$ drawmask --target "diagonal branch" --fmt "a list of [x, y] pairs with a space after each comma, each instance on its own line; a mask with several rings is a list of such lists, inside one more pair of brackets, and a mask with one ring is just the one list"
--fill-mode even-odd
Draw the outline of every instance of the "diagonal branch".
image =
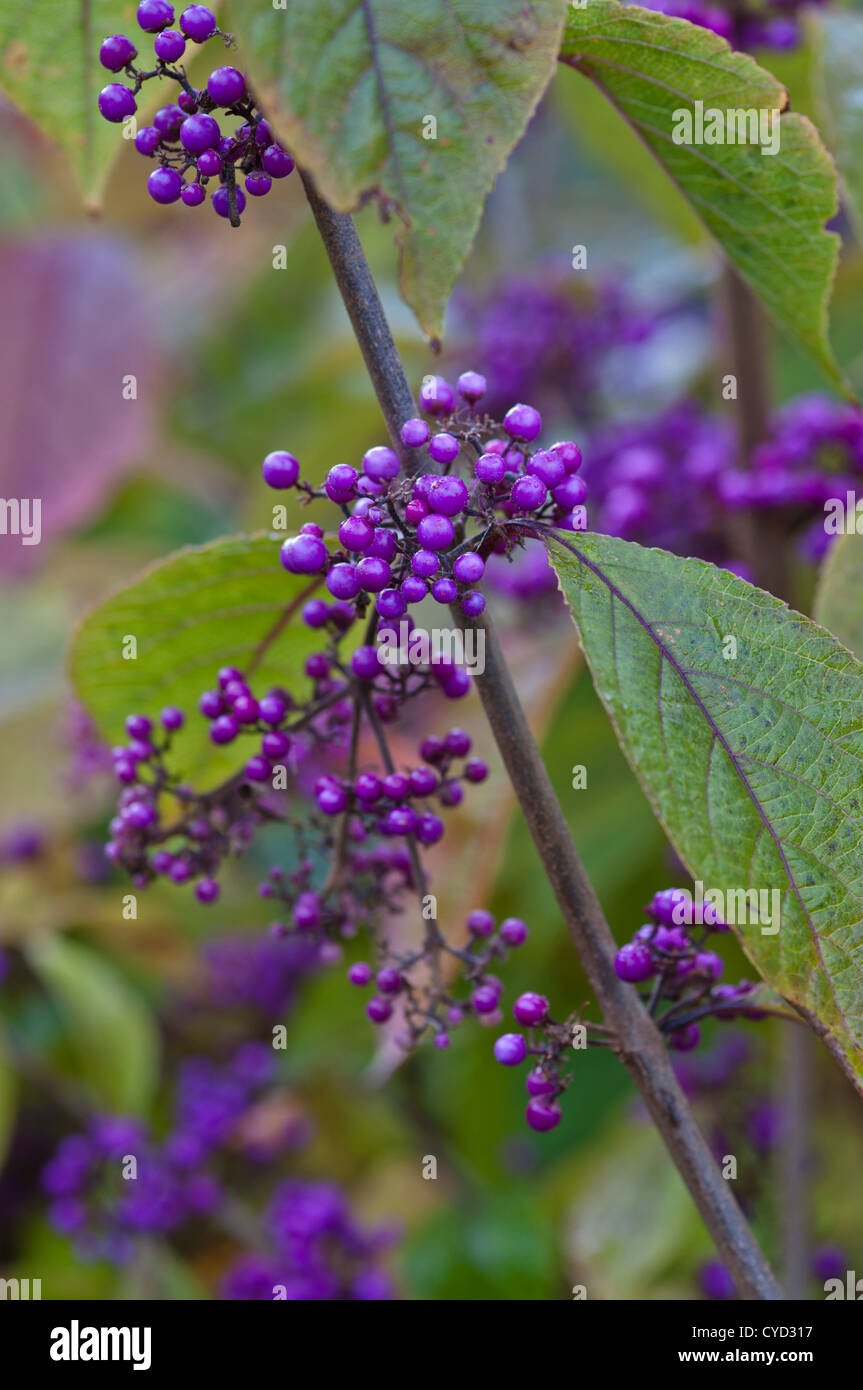
[[[745, 1299], [782, 1300], [782, 1293], [727, 1183], [722, 1177], [674, 1073], [664, 1042], [634, 988], [619, 981], [614, 970], [615, 943], [592, 885], [584, 869], [525, 716], [493, 626], [485, 616], [468, 621], [460, 612], [457, 620], [485, 633], [485, 671], [476, 681], [483, 708], [556, 899], [606, 1021], [615, 1035], [614, 1049], [633, 1078], [719, 1252]], [[351, 216], [334, 213], [319, 196], [308, 174], [302, 175], [309, 201], [395, 447], [400, 447], [399, 426], [416, 411], [412, 394]]]

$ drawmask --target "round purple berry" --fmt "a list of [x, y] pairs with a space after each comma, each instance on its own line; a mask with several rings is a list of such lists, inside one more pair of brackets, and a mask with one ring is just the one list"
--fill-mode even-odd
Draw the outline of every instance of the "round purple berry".
[[354, 675], [361, 680], [373, 680], [381, 671], [378, 648], [368, 645], [358, 647], [351, 657], [351, 668]]
[[535, 453], [527, 465], [528, 474], [537, 476], [550, 489], [555, 487], [562, 482], [566, 474], [565, 465], [562, 458], [553, 450], [540, 450]]
[[359, 987], [364, 987], [371, 981], [373, 973], [371, 967], [365, 962], [357, 962], [350, 967], [348, 973], [348, 978], [351, 983]]
[[558, 1090], [558, 1083], [552, 1079], [547, 1078], [539, 1068], [535, 1068], [526, 1075], [526, 1088], [529, 1095], [533, 1097], [552, 1095]]
[[213, 35], [216, 29], [216, 20], [214, 15], [206, 6], [196, 4], [187, 7], [181, 14], [179, 22], [181, 30], [185, 33], [188, 38], [197, 43], [203, 43]]
[[436, 579], [432, 585], [431, 593], [434, 598], [442, 604], [449, 604], [454, 601], [458, 594], [458, 586], [452, 578], [445, 576]]
[[220, 174], [222, 167], [222, 161], [221, 157], [215, 149], [204, 150], [198, 157], [197, 164], [199, 175], [203, 177], [214, 177]]
[[515, 1033], [509, 1033], [501, 1036], [495, 1042], [493, 1050], [495, 1058], [501, 1064], [507, 1066], [515, 1066], [524, 1061], [527, 1055], [527, 1045], [523, 1035]]
[[440, 567], [440, 561], [437, 555], [430, 550], [419, 550], [412, 556], [411, 567], [414, 575], [426, 580], [436, 574]]
[[374, 538], [374, 528], [363, 516], [353, 515], [341, 521], [338, 532], [339, 540], [346, 550], [355, 552], [364, 552], [369, 549]]
[[491, 935], [495, 928], [495, 920], [492, 914], [486, 910], [476, 909], [469, 914], [466, 925], [471, 934], [478, 937], [486, 937]]
[[376, 975], [376, 985], [382, 994], [395, 994], [399, 992], [402, 986], [402, 979], [399, 971], [391, 967], [385, 967]]
[[130, 89], [122, 84], [112, 83], [107, 85], [100, 91], [98, 99], [98, 107], [103, 118], [112, 123], [119, 123], [131, 116], [137, 108], [135, 99]]
[[367, 592], [376, 594], [392, 585], [392, 572], [389, 565], [383, 560], [376, 556], [366, 555], [357, 563], [356, 572], [360, 587]]
[[453, 543], [454, 535], [454, 527], [448, 516], [436, 513], [432, 513], [422, 519], [417, 528], [417, 537], [422, 547], [432, 551], [441, 551], [446, 549]]
[[[213, 207], [219, 217], [230, 218], [230, 210], [229, 193], [227, 187], [222, 186], [215, 191], [212, 198]], [[246, 205], [245, 193], [238, 186], [235, 191], [237, 215], [242, 214]]]
[[376, 607], [379, 614], [384, 618], [390, 620], [395, 620], [401, 617], [406, 611], [407, 601], [400, 589], [394, 588], [385, 588], [377, 594]]
[[179, 60], [185, 51], [186, 41], [183, 35], [175, 30], [164, 30], [155, 38], [154, 47], [156, 56], [165, 63], [173, 63]]
[[506, 472], [506, 466], [503, 460], [499, 455], [492, 453], [484, 453], [476, 462], [474, 469], [475, 475], [479, 481], [488, 484], [499, 484], [503, 479]]
[[137, 10], [137, 21], [142, 30], [149, 33], [156, 33], [168, 27], [174, 20], [174, 8], [167, 0], [141, 0]]
[[452, 435], [448, 433], [438, 433], [431, 438], [428, 448], [429, 454], [435, 461], [445, 465], [450, 463], [457, 457], [460, 447], [458, 440]]
[[131, 40], [124, 35], [116, 35], [105, 38], [100, 47], [99, 58], [103, 67], [115, 73], [120, 71], [137, 56], [137, 50]]
[[216, 880], [206, 878], [200, 880], [195, 887], [195, 894], [200, 902], [209, 904], [215, 902], [218, 898], [220, 894], [220, 886]]
[[582, 477], [573, 474], [568, 476], [558, 485], [553, 488], [552, 496], [557, 505], [568, 510], [583, 504], [589, 491]]
[[193, 183], [184, 185], [181, 194], [181, 198], [184, 204], [188, 206], [197, 206], [205, 201], [206, 195], [204, 188], [198, 184]]
[[245, 79], [239, 70], [229, 65], [215, 69], [210, 75], [207, 84], [207, 88], [210, 98], [216, 106], [228, 107], [241, 100], [246, 91]]
[[523, 944], [528, 936], [528, 928], [523, 920], [515, 917], [509, 917], [502, 922], [500, 928], [500, 935], [508, 946], [517, 947]]
[[159, 167], [151, 172], [148, 178], [147, 185], [149, 194], [157, 203], [165, 205], [176, 202], [180, 198], [183, 188], [183, 182], [180, 175], [175, 169], [167, 167]]
[[511, 495], [511, 500], [514, 506], [523, 511], [535, 511], [546, 501], [548, 494], [547, 488], [542, 479], [532, 474], [528, 474], [517, 479], [512, 488]]
[[444, 834], [444, 825], [440, 818], [430, 812], [418, 816], [415, 830], [417, 841], [426, 846], [430, 846], [438, 842]]
[[405, 422], [401, 429], [400, 434], [403, 443], [409, 447], [419, 447], [428, 441], [430, 433], [428, 424], [420, 418], [412, 418]]
[[135, 138], [135, 147], [138, 152], [147, 157], [151, 157], [162, 139], [160, 132], [153, 126], [140, 128]]
[[528, 1103], [525, 1113], [526, 1120], [529, 1127], [536, 1132], [541, 1133], [548, 1132], [557, 1126], [561, 1118], [561, 1111], [559, 1105], [555, 1102], [546, 1102], [539, 1098], [533, 1098]]
[[548, 1014], [548, 1002], [546, 998], [532, 991], [528, 991], [519, 996], [513, 1007], [513, 1014], [517, 1022], [525, 1026], [537, 1026], [545, 1020]]
[[367, 1002], [366, 1011], [369, 1020], [378, 1025], [385, 1022], [391, 1017], [392, 1011], [392, 1004], [390, 1000], [382, 996], [374, 996]]
[[297, 574], [312, 574], [320, 572], [326, 560], [327, 553], [325, 543], [318, 537], [301, 534], [285, 541], [280, 548], [280, 562], [289, 572]]
[[633, 941], [620, 948], [615, 957], [614, 966], [618, 978], [629, 983], [640, 983], [648, 979], [654, 972], [652, 953], [647, 945], [640, 941]]
[[162, 709], [160, 716], [160, 722], [165, 729], [171, 732], [178, 730], [183, 726], [185, 717], [182, 710], [173, 706], [169, 706]]
[[462, 610], [467, 617], [478, 617], [484, 610], [486, 606], [486, 600], [484, 595], [477, 590], [469, 590], [462, 595], [461, 604]]
[[536, 409], [528, 405], [520, 403], [510, 408], [504, 417], [503, 423], [505, 431], [513, 438], [528, 442], [536, 438], [540, 433], [542, 426], [541, 416]]
[[263, 151], [261, 158], [264, 171], [272, 178], [279, 179], [286, 177], [291, 173], [294, 167], [294, 161], [290, 155], [277, 144], [272, 144]]
[[691, 1051], [697, 1046], [700, 1040], [700, 1030], [697, 1024], [691, 1023], [675, 1030], [671, 1035], [670, 1044], [675, 1050], [683, 1052]]
[[374, 481], [383, 482], [395, 478], [401, 469], [400, 461], [396, 452], [387, 446], [374, 446], [366, 451], [363, 457], [362, 465], [364, 474]]
[[456, 383], [456, 388], [460, 396], [469, 403], [473, 403], [482, 398], [487, 389], [486, 378], [474, 371], [466, 371], [459, 376]]
[[266, 456], [262, 464], [262, 475], [267, 485], [274, 489], [285, 489], [294, 485], [299, 477], [300, 467], [298, 460], [291, 454], [286, 451], [277, 450], [270, 453]]
[[264, 174], [260, 173], [250, 173], [245, 180], [245, 189], [251, 196], [258, 197], [264, 196], [271, 190], [272, 184], [271, 178]]
[[453, 566], [453, 572], [456, 579], [461, 583], [475, 584], [482, 576], [486, 567], [482, 558], [477, 552], [468, 552], [457, 557]]
[[197, 114], [186, 117], [180, 128], [180, 141], [187, 152], [197, 155], [206, 150], [213, 150], [218, 144], [221, 137], [218, 124], [212, 116], [204, 114]]
[[231, 742], [237, 735], [239, 731], [239, 721], [232, 715], [225, 714], [217, 717], [212, 724], [210, 730], [210, 739], [217, 744], [225, 744]]
[[432, 512], [449, 517], [455, 516], [465, 508], [469, 499], [468, 489], [463, 480], [457, 477], [433, 475], [426, 487], [425, 498]]
[[428, 414], [441, 417], [449, 415], [455, 407], [455, 394], [452, 387], [446, 380], [439, 376], [429, 376], [424, 379], [419, 392], [419, 405]]

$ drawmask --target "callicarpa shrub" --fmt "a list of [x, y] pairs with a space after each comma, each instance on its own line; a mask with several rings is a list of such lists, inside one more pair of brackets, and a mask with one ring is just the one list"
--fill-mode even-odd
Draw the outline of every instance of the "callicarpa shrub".
[[[166, 1062], [159, 1105], [79, 1107], [37, 1162], [49, 1223], [85, 1259], [125, 1267], [226, 1242], [208, 1291], [228, 1301], [378, 1301], [396, 1296], [393, 1225], [354, 1207], [344, 1174], [316, 1170], [314, 1121], [283, 1083], [293, 1057], [315, 1048], [301, 1004], [315, 988], [351, 1002], [367, 1073], [401, 1097], [405, 1123], [435, 1128], [404, 1080], [416, 1065], [441, 1078], [465, 1040], [482, 1038], [489, 1087], [505, 1082], [536, 1154], [558, 1153], [601, 1058], [620, 1061], [705, 1226], [690, 1290], [712, 1299], [780, 1300], [787, 1293], [761, 1247], [765, 1192], [755, 1168], [782, 1151], [794, 1208], [806, 1181], [807, 1038], [836, 1077], [863, 1091], [862, 641], [855, 489], [863, 464], [863, 415], [827, 337], [827, 307], [842, 241], [859, 217], [842, 45], [827, 15], [815, 46], [798, 3], [631, 5], [615, 1], [423, 0], [414, 11], [384, 0], [349, 11], [310, 0], [207, 6], [140, 0], [135, 37], [112, 32], [97, 49], [108, 80], [89, 110], [147, 160], [163, 245], [202, 233], [169, 220], [207, 202], [232, 229], [225, 265], [291, 214], [313, 224], [369, 376], [344, 388], [376, 397], [381, 419], [322, 467], [312, 442], [326, 424], [313, 392], [307, 420], [284, 413], [267, 444], [239, 460], [271, 525], [167, 555], [85, 615], [72, 641], [71, 785], [113, 777], [103, 861], [81, 855], [81, 878], [122, 883], [125, 903], [175, 903], [211, 932], [161, 1014]], [[724, 334], [675, 387], [628, 391], [626, 376], [683, 317], [679, 292], [654, 311], [607, 272], [590, 291], [570, 287], [595, 254], [567, 225], [555, 256], [457, 293], [461, 344], [445, 340], [445, 311], [479, 229], [484, 203], [521, 138], [541, 140], [550, 83], [608, 114], [583, 123], [614, 171], [621, 120], [639, 137], [647, 201], [671, 200], [712, 269], [699, 280], [698, 331]], [[560, 670], [582, 659], [615, 738], [669, 843], [665, 875], [614, 912], [613, 933], [517, 690], [509, 654], [552, 647]], [[476, 867], [457, 910], [439, 905], [474, 802], [490, 817], [509, 802], [531, 848], [531, 909], [493, 899], [480, 862], [489, 847], [474, 824]], [[394, 234], [399, 292], [429, 345], [426, 375], [404, 365], [351, 214], [371, 203]], [[83, 975], [96, 995], [111, 973], [52, 935], [1, 960], [16, 1001]], [[804, 1231], [790, 1209], [782, 1280], [796, 1297], [821, 1278], [841, 1282], [842, 1230]], [[832, 150], [755, 57], [813, 44]], [[812, 374], [777, 406], [769, 398], [767, 316]], [[51, 838], [22, 821], [2, 842], [5, 868], [45, 864]], [[548, 917], [579, 956], [587, 998], [548, 971]], [[267, 928], [239, 931], [236, 884], [252, 881]], [[772, 1019], [786, 1054], [782, 1097], [765, 1081]], [[252, 415], [267, 372], [244, 371], [240, 341], [231, 362]], [[589, 735], [570, 787], [585, 802], [597, 794]], [[554, 221], [557, 174], [549, 167], [543, 219]], [[733, 1117], [710, 1109], [721, 1089], [736, 1097]], [[574, 1247], [589, 1251], [592, 1237], [575, 1221]], [[253, 223], [247, 200], [271, 195]], [[10, 93], [27, 109], [20, 71]]]

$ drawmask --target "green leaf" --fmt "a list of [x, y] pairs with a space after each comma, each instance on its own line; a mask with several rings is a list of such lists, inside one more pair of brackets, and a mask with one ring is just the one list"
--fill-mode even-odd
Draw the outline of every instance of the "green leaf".
[[231, 0], [228, 25], [239, 41], [240, 57], [275, 128], [298, 162], [311, 172], [324, 198], [338, 211], [352, 210], [374, 195], [384, 211], [395, 210], [401, 224], [398, 233], [401, 292], [429, 336], [439, 336], [446, 302], [477, 232], [484, 200], [526, 125], [554, 71], [567, 5], [559, 0], [414, 0], [408, 5], [400, 0], [292, 0], [284, 10], [252, 0]]
[[142, 1113], [154, 1094], [159, 1072], [159, 1040], [152, 1017], [135, 992], [105, 958], [89, 948], [54, 934], [42, 937], [24, 948], [28, 961], [57, 1006], [66, 1025], [69, 1044], [77, 1060], [76, 1077], [88, 1087], [97, 1103], [117, 1113]]
[[726, 570], [599, 534], [588, 534], [550, 543], [551, 557], [576, 623], [598, 693], [610, 715], [622, 747], [683, 863], [706, 890], [777, 890], [781, 909], [779, 932], [758, 919], [734, 928], [748, 957], [768, 983], [794, 1004], [823, 1038], [857, 1086], [863, 1091], [863, 820], [861, 797], [863, 758], [863, 666], [826, 631]]
[[135, 4], [125, 0], [23, 0], [0, 8], [0, 86], [7, 97], [63, 148], [90, 204], [96, 206], [111, 163], [123, 147], [122, 126], [104, 122], [97, 108], [98, 93], [107, 82], [125, 80], [108, 72], [99, 63], [98, 48], [105, 35], [124, 31], [140, 34], [134, 25]]
[[[134, 711], [155, 718], [167, 703], [181, 707], [188, 719], [172, 745], [172, 767], [184, 776], [236, 767], [239, 758], [234, 748], [218, 752], [209, 741], [206, 721], [196, 714], [200, 694], [214, 685], [219, 667], [230, 663], [255, 676], [256, 688], [303, 681], [303, 662], [319, 644], [319, 637], [300, 620], [298, 611], [317, 583], [285, 572], [278, 562], [278, 543], [267, 535], [223, 539], [204, 546], [185, 549], [147, 569], [139, 578], [91, 612], [78, 629], [71, 651], [70, 672], [77, 693], [110, 743], [122, 743], [125, 717]], [[137, 640], [137, 657], [123, 659], [124, 642], [131, 636]]]
[[859, 236], [863, 230], [863, 13], [842, 11], [807, 16], [807, 25], [814, 38], [816, 57], [816, 103], [825, 137], [836, 158], [850, 210], [854, 218]]
[[858, 657], [863, 659], [863, 535], [850, 532], [837, 537], [828, 554], [821, 571], [814, 609], [815, 619], [831, 632]]
[[[622, 6], [614, 0], [592, 0], [583, 8], [569, 11], [561, 57], [600, 87], [671, 176], [724, 251], [763, 302], [778, 325], [803, 345], [830, 379], [841, 380], [827, 337], [827, 306], [838, 256], [839, 238], [823, 228], [836, 211], [836, 172], [815, 128], [805, 117], [786, 111], [787, 95], [781, 85], [749, 56], [732, 50], [713, 31], [636, 6]], [[698, 100], [705, 109], [779, 111], [780, 150], [771, 156], [752, 144], [675, 144], [675, 111], [694, 111]]]

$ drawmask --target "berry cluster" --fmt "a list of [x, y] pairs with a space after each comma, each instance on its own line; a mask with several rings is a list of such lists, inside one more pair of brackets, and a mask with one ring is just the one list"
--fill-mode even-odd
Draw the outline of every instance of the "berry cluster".
[[797, 13], [814, 0], [745, 0], [742, 4], [737, 0], [680, 0], [645, 0], [648, 7], [712, 30], [738, 48], [753, 49], [763, 47], [782, 51], [795, 48], [801, 40], [801, 30]]
[[[710, 934], [729, 930], [709, 903], [703, 905], [703, 923], [691, 926], [681, 921], [688, 894], [685, 890], [670, 888], [656, 893], [645, 911], [650, 920], [636, 931], [631, 941], [620, 948], [615, 958], [615, 970], [619, 978], [633, 984], [652, 984], [644, 998], [661, 1031], [667, 1036], [671, 1047], [680, 1052], [692, 1051], [700, 1041], [699, 1020], [711, 1016], [726, 1021], [737, 1017], [760, 1019], [765, 1016], [763, 1010], [745, 1004], [746, 998], [756, 987], [752, 982], [742, 981], [735, 985], [718, 983], [724, 964], [715, 951], [706, 948]], [[663, 1003], [669, 1006], [660, 1012]]]
[[[273, 180], [286, 177], [295, 167], [290, 155], [275, 141], [272, 130], [255, 103], [243, 74], [233, 66], [219, 66], [210, 73], [206, 86], [199, 90], [192, 88], [181, 62], [189, 42], [200, 45], [217, 36], [231, 44], [232, 39], [217, 27], [215, 15], [204, 5], [190, 5], [180, 14], [179, 29], [173, 29], [174, 7], [166, 0], [141, 0], [137, 12], [138, 24], [145, 33], [154, 35], [155, 67], [148, 72], [136, 67], [137, 48], [125, 35], [108, 36], [100, 47], [101, 64], [114, 74], [124, 73], [133, 85], [113, 81], [100, 90], [98, 108], [105, 120], [120, 124], [136, 114], [138, 93], [147, 80], [167, 78], [176, 82], [180, 89], [177, 101], [157, 109], [152, 124], [136, 131], [135, 148], [145, 157], [157, 162], [146, 183], [151, 197], [160, 205], [181, 201], [189, 207], [203, 204], [210, 179], [220, 181], [211, 198], [215, 212], [237, 227], [246, 204], [246, 194], [258, 198], [270, 192]], [[244, 192], [237, 182], [238, 171], [244, 175]], [[223, 111], [222, 123], [211, 113]]]
[[[362, 614], [373, 597], [377, 615], [385, 621], [397, 620], [428, 594], [442, 606], [457, 604], [467, 618], [477, 618], [485, 608], [485, 596], [476, 588], [490, 554], [509, 555], [525, 535], [538, 535], [551, 528], [578, 530], [586, 528], [586, 484], [578, 475], [582, 453], [572, 441], [561, 441], [548, 448], [531, 447], [543, 428], [540, 414], [532, 405], [514, 404], [499, 423], [474, 408], [486, 391], [486, 380], [473, 371], [460, 375], [455, 389], [441, 377], [427, 378], [420, 391], [420, 405], [440, 425], [434, 432], [424, 418], [407, 420], [400, 435], [408, 453], [424, 450], [437, 471], [411, 470], [405, 478], [398, 454], [388, 446], [375, 446], [364, 454], [360, 470], [342, 462], [331, 468], [320, 490], [301, 480], [298, 460], [284, 451], [269, 455], [263, 465], [263, 478], [273, 488], [299, 487], [309, 497], [327, 498], [342, 508], [337, 549], [329, 549], [317, 523], [307, 523], [281, 546], [281, 562], [291, 574], [324, 575], [327, 589], [337, 600], [353, 603]], [[372, 674], [373, 654], [362, 657]]]

